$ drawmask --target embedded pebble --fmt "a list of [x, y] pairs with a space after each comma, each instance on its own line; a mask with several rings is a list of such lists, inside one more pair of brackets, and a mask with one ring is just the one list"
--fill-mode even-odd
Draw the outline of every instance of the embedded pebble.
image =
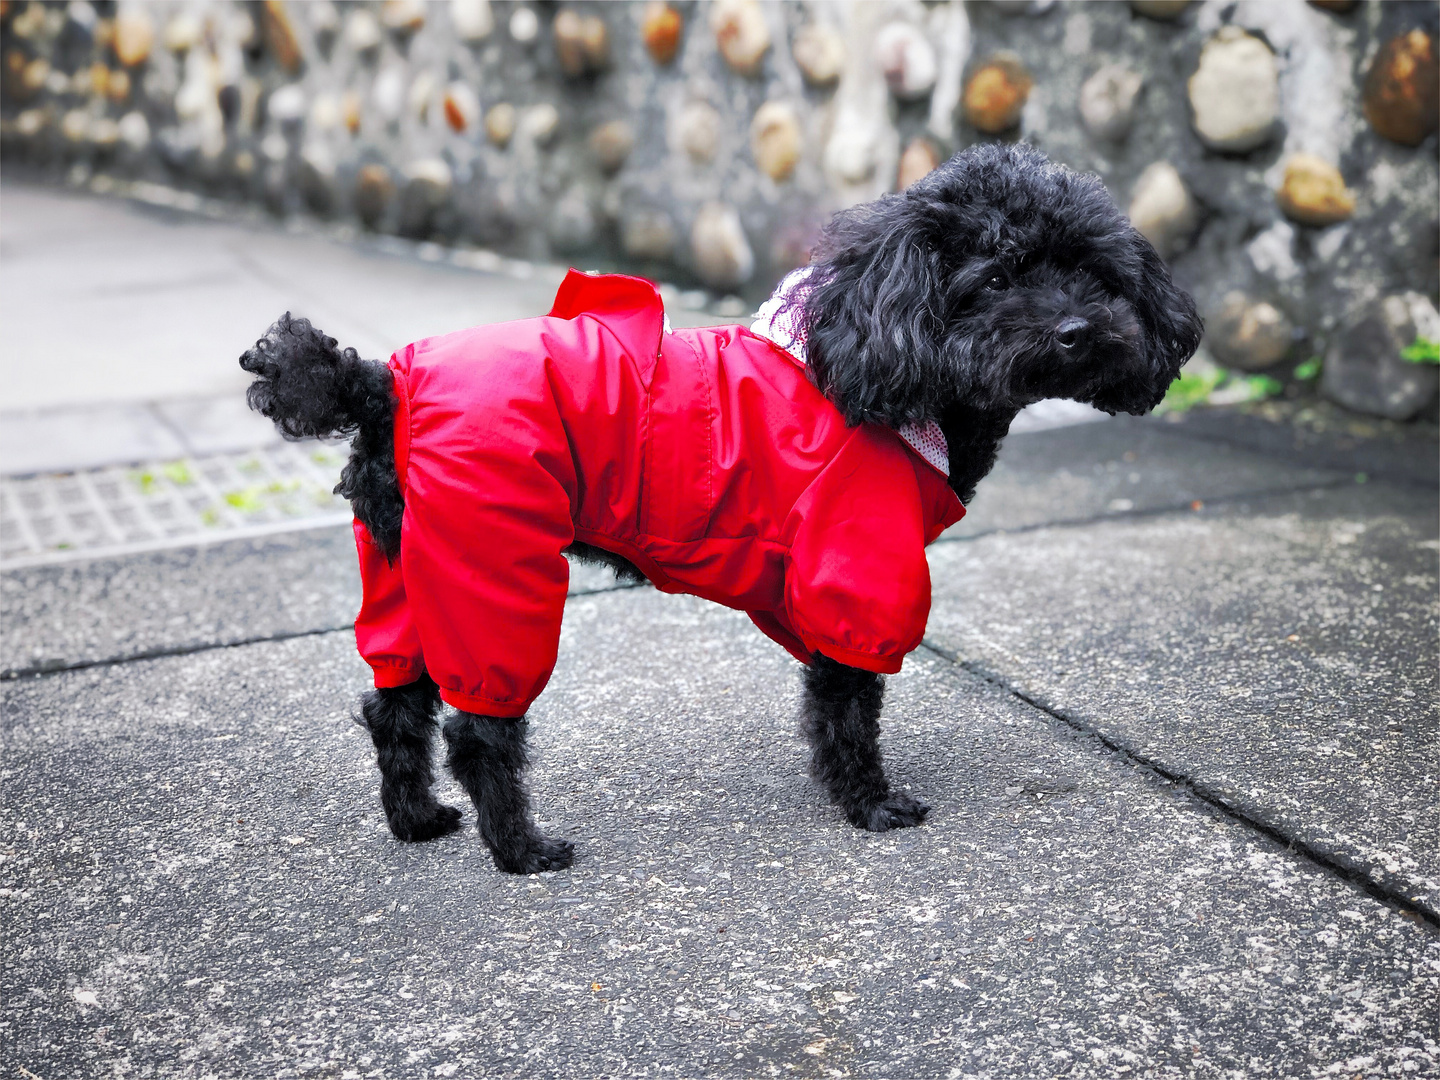
[[751, 150], [757, 165], [771, 180], [780, 181], [790, 177], [800, 159], [802, 135], [799, 121], [793, 108], [781, 102], [767, 102], [757, 110], [750, 127]]
[[1211, 149], [1240, 153], [1255, 148], [1270, 140], [1279, 109], [1278, 71], [1275, 56], [1262, 40], [1234, 26], [1221, 28], [1202, 48], [1197, 69], [1187, 83], [1195, 130]]
[[485, 125], [487, 136], [494, 145], [502, 148], [508, 145], [515, 133], [518, 121], [518, 112], [511, 103], [499, 103], [485, 113]]
[[1410, 420], [1435, 397], [1439, 373], [1435, 366], [1408, 362], [1400, 357], [1401, 350], [1411, 345], [1418, 336], [1440, 341], [1440, 316], [1427, 298], [1415, 291], [1391, 295], [1365, 306], [1330, 342], [1325, 355], [1320, 391], [1333, 401], [1359, 412], [1398, 421]]
[[675, 225], [669, 214], [656, 210], [644, 210], [634, 212], [622, 218], [621, 227], [622, 246], [626, 254], [633, 258], [662, 261], [667, 260], [673, 255], [676, 239]]
[[659, 64], [668, 64], [675, 58], [680, 45], [684, 21], [680, 13], [662, 0], [653, 0], [646, 8], [642, 19], [641, 30], [642, 39], [649, 54]]
[[634, 130], [627, 121], [617, 119], [605, 123], [596, 128], [589, 138], [590, 149], [597, 163], [604, 172], [612, 173], [620, 169], [633, 149], [635, 142]]
[[346, 21], [344, 36], [350, 47], [358, 53], [366, 54], [378, 49], [383, 40], [383, 35], [378, 21], [368, 9], [357, 8], [352, 10]]
[[112, 43], [116, 55], [121, 64], [130, 67], [143, 63], [149, 56], [155, 37], [154, 25], [148, 13], [142, 9], [130, 7], [121, 8], [114, 21]]
[[1175, 19], [1185, 11], [1190, 5], [1191, 0], [1131, 0], [1131, 7], [1136, 13], [1155, 20], [1166, 21]]
[[877, 59], [891, 93], [900, 101], [911, 101], [927, 95], [935, 84], [938, 72], [938, 60], [934, 47], [918, 27], [906, 22], [892, 22], [881, 28], [876, 38], [875, 50]]
[[381, 21], [386, 28], [398, 33], [411, 34], [422, 28], [426, 20], [426, 5], [423, 0], [384, 0], [381, 6]]
[[1099, 69], [1081, 85], [1079, 99], [1079, 111], [1086, 128], [1094, 137], [1114, 141], [1123, 140], [1129, 133], [1133, 124], [1136, 101], [1144, 80], [1139, 72], [1120, 64], [1110, 64]]
[[940, 155], [931, 141], [923, 137], [917, 137], [910, 142], [900, 157], [897, 179], [897, 189], [902, 191], [937, 168], [940, 163]]
[[727, 203], [709, 202], [701, 207], [691, 228], [691, 250], [696, 272], [702, 281], [714, 288], [726, 289], [740, 286], [752, 277], [755, 269], [755, 258], [736, 209]]
[[515, 41], [521, 44], [529, 44], [535, 41], [538, 35], [540, 26], [539, 19], [533, 9], [527, 6], [522, 6], [514, 9], [508, 24], [508, 29], [511, 36]]
[[388, 168], [375, 162], [363, 166], [358, 170], [354, 195], [354, 209], [364, 223], [373, 228], [379, 223], [394, 195], [395, 186]]
[[727, 64], [737, 73], [751, 75], [758, 73], [765, 54], [771, 46], [771, 33], [764, 14], [757, 0], [716, 0], [710, 11], [710, 27], [715, 37], [718, 49]]
[[693, 162], [703, 164], [712, 161], [716, 155], [720, 134], [721, 119], [717, 111], [707, 103], [698, 101], [687, 104], [679, 115], [678, 124], [680, 144]]
[[1336, 224], [1351, 217], [1355, 209], [1355, 197], [1347, 187], [1338, 168], [1324, 159], [1312, 154], [1298, 153], [1287, 158], [1281, 185], [1276, 194], [1278, 204], [1287, 217], [1302, 224], [1321, 227]]
[[1285, 314], [1268, 302], [1253, 300], [1241, 291], [1226, 293], [1217, 311], [1207, 321], [1205, 341], [1216, 357], [1225, 365], [1245, 371], [1257, 371], [1272, 367], [1284, 359], [1290, 349], [1293, 338], [1292, 324]]
[[450, 128], [458, 134], [463, 134], [474, 126], [480, 114], [480, 102], [475, 92], [469, 85], [459, 82], [454, 82], [447, 88], [443, 104], [443, 109], [446, 121]]
[[297, 73], [302, 65], [303, 53], [286, 5], [272, 0], [260, 8], [265, 43], [278, 64], [291, 74]]
[[808, 23], [797, 31], [792, 48], [792, 54], [804, 78], [809, 85], [820, 88], [833, 86], [838, 80], [844, 68], [846, 53], [844, 40], [838, 30], [828, 24]]
[[988, 134], [999, 134], [1014, 128], [1019, 124], [1023, 109], [1033, 85], [1033, 78], [1018, 57], [1010, 53], [997, 53], [986, 60], [976, 69], [966, 84], [962, 100], [965, 117], [975, 128]]
[[451, 0], [451, 23], [460, 39], [471, 45], [484, 41], [493, 33], [495, 24], [493, 12], [489, 0]]
[[1422, 29], [1417, 28], [1389, 40], [1383, 47], [1366, 75], [1363, 96], [1364, 113], [1374, 130], [1386, 138], [1403, 145], [1416, 146], [1428, 135], [1436, 131], [1440, 112], [1440, 73], [1437, 69], [1436, 41]]
[[557, 59], [564, 73], [572, 78], [603, 70], [609, 63], [609, 50], [608, 31], [603, 20], [592, 14], [582, 15], [571, 9], [564, 9], [556, 15], [553, 26]]
[[1132, 226], [1153, 244], [1162, 257], [1170, 257], [1182, 248], [1194, 230], [1198, 220], [1198, 211], [1190, 191], [1176, 168], [1170, 162], [1160, 161], [1149, 165], [1136, 181], [1128, 211]]

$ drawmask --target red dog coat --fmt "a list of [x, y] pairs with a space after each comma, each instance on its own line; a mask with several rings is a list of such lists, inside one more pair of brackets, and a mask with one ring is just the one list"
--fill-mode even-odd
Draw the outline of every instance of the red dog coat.
[[400, 556], [389, 565], [358, 521], [355, 526], [365, 596], [356, 624], [357, 645], [380, 687], [405, 685], [427, 670], [451, 706], [488, 716], [519, 717], [544, 688], [555, 663], [569, 573], [563, 550], [576, 539], [624, 555], [663, 592], [690, 593], [748, 613], [759, 628], [805, 663], [817, 651], [853, 667], [894, 673], [922, 638], [931, 599], [925, 547], [965, 512], [942, 474], [886, 427], [866, 424], [850, 429], [789, 352], [737, 325], [665, 332], [663, 307], [655, 287], [640, 279], [570, 272], [548, 317], [478, 327], [413, 343], [394, 354], [396, 471], [405, 501]]

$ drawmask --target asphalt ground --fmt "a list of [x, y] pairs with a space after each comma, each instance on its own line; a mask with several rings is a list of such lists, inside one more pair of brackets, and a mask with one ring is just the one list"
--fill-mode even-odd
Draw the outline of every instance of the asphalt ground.
[[876, 836], [851, 830], [804, 775], [804, 747], [794, 728], [799, 668], [734, 611], [577, 574], [555, 678], [532, 712], [537, 814], [580, 852], [571, 871], [519, 879], [495, 873], [472, 828], [424, 846], [394, 842], [379, 810], [369, 740], [350, 718], [367, 676], [347, 627], [358, 595], [348, 535], [336, 528], [4, 573], [0, 878], [0, 1052], [15, 1075], [288, 1076], [1440, 1076], [1440, 919], [1436, 918], [1437, 492], [1406, 470], [1412, 447], [1364, 446], [1375, 462], [1361, 483], [1332, 445], [1272, 446], [1252, 422], [1243, 436], [1150, 419], [1012, 436], [963, 525], [931, 548], [935, 596], [928, 642], [888, 684], [884, 747], [891, 776], [935, 807], [923, 828]]

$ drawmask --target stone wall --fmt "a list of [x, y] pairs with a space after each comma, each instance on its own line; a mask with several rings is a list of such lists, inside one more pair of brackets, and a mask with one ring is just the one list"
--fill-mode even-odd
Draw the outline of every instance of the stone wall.
[[621, 4], [390, 0], [347, 4], [244, 0], [0, 4], [4, 83], [0, 127], [5, 162], [82, 181], [92, 174], [155, 181], [294, 213], [353, 220], [367, 228], [536, 259], [618, 268], [755, 299], [805, 255], [828, 212], [897, 188], [975, 140], [1024, 138], [1070, 166], [1098, 172], [1199, 300], [1209, 322], [1208, 349], [1221, 365], [1288, 377], [1313, 356], [1324, 356], [1324, 391], [1350, 407], [1403, 420], [1435, 398], [1435, 368], [1402, 361], [1397, 353], [1417, 337], [1437, 338], [1437, 7], [1432, 3], [1177, 2], [757, 3], [752, 0]]

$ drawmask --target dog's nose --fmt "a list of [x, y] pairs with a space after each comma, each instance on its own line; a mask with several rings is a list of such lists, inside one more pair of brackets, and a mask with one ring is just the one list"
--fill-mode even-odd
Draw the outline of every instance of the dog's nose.
[[1087, 320], [1076, 316], [1071, 316], [1062, 320], [1055, 328], [1055, 332], [1058, 343], [1063, 348], [1072, 350], [1083, 338], [1090, 325]]

